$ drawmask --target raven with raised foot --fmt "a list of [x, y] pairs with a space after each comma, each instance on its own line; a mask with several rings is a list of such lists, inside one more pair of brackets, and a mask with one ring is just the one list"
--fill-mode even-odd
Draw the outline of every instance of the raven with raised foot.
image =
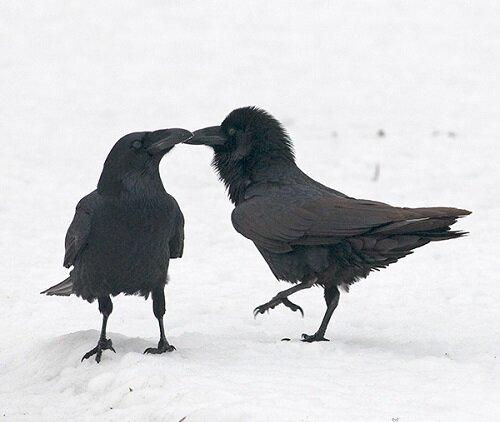
[[302, 334], [304, 342], [326, 341], [325, 332], [339, 301], [339, 287], [347, 290], [350, 285], [367, 276], [371, 271], [386, 267], [411, 253], [415, 249], [433, 241], [452, 239], [463, 236], [465, 232], [449, 230], [459, 217], [471, 214], [467, 210], [444, 207], [420, 208], [401, 208], [378, 202], [353, 198], [319, 183], [302, 172], [296, 164], [291, 140], [281, 124], [267, 112], [254, 106], [233, 110], [220, 125], [197, 130], [187, 144], [209, 145], [214, 151], [213, 165], [227, 189], [230, 199], [235, 205], [232, 215], [232, 222], [235, 229], [254, 243], [277, 279], [291, 282], [294, 286], [279, 293], [268, 302], [255, 308], [255, 316], [282, 304], [293, 310], [302, 312], [301, 308], [288, 299], [291, 294], [314, 285], [322, 285], [327, 308], [318, 330], [312, 335]]

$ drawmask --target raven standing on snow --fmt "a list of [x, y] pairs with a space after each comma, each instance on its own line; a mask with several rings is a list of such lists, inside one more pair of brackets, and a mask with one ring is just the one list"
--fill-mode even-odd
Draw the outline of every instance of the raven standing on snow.
[[304, 342], [325, 341], [326, 328], [339, 301], [339, 287], [346, 289], [360, 279], [367, 277], [370, 271], [385, 267], [431, 241], [451, 239], [463, 236], [464, 232], [449, 230], [459, 217], [470, 214], [467, 210], [443, 207], [425, 208], [400, 208], [377, 202], [352, 198], [319, 183], [304, 174], [296, 165], [291, 140], [279, 122], [266, 112], [253, 106], [233, 110], [220, 125], [198, 130], [187, 143], [210, 145], [214, 151], [213, 165], [227, 188], [230, 199], [235, 206], [232, 216], [232, 224], [238, 232], [253, 241], [277, 279], [287, 281], [296, 285], [279, 293], [268, 302], [254, 309], [255, 316], [282, 304], [295, 311], [303, 310], [287, 298], [291, 294], [316, 284], [323, 287], [327, 309], [320, 326], [315, 335], [302, 334]]
[[97, 346], [83, 356], [82, 361], [96, 354], [95, 361], [100, 362], [103, 350], [114, 350], [111, 339], [106, 339], [106, 324], [113, 307], [110, 295], [116, 296], [120, 293], [141, 295], [146, 298], [152, 293], [154, 315], [159, 320], [160, 338], [157, 348], [148, 348], [144, 352], [157, 354], [174, 350], [165, 337], [163, 318], [165, 311], [164, 287], [166, 283], [169, 259], [182, 257], [184, 238], [184, 219], [176, 200], [165, 191], [159, 173], [159, 164], [163, 156], [177, 144], [191, 138], [191, 132], [183, 129], [168, 129], [151, 132], [139, 132], [126, 135], [115, 144], [107, 158], [96, 190], [86, 196], [78, 203], [75, 215], [66, 235], [64, 264], [65, 268], [74, 267], [67, 279], [43, 292], [48, 295], [68, 296], [73, 293], [91, 302], [97, 299], [103, 318], [101, 333]]

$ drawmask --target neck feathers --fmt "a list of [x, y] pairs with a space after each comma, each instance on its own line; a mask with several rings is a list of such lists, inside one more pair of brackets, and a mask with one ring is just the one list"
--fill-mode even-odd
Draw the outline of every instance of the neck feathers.
[[99, 181], [97, 190], [101, 195], [117, 197], [125, 199], [130, 199], [153, 198], [159, 194], [165, 192], [160, 176], [158, 166], [148, 166], [142, 171], [132, 170], [123, 174], [118, 174], [108, 175], [104, 170]]
[[296, 167], [293, 151], [291, 148], [282, 148], [268, 149], [261, 151], [257, 149], [252, 150], [249, 154], [244, 157], [234, 160], [231, 155], [225, 152], [215, 152], [212, 164], [226, 188], [230, 199], [236, 206], [244, 199], [246, 190], [252, 185], [256, 183], [261, 183], [278, 182], [283, 179], [283, 176]]

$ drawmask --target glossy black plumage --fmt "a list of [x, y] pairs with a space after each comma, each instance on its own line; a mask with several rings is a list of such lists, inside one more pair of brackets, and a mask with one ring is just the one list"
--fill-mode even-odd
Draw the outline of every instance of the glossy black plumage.
[[102, 350], [112, 349], [112, 342], [105, 337], [106, 322], [112, 310], [111, 297], [121, 293], [132, 295], [153, 296], [153, 309], [160, 325], [160, 342], [157, 348], [147, 349], [151, 354], [172, 350], [165, 337], [163, 326], [163, 315], [165, 311], [164, 287], [167, 281], [169, 259], [182, 257], [184, 238], [184, 218], [176, 200], [165, 191], [159, 173], [160, 159], [177, 144], [189, 138], [191, 133], [182, 129], [169, 129], [152, 132], [142, 132], [126, 135], [117, 142], [107, 157], [97, 189], [78, 202], [74, 218], [66, 234], [64, 264], [68, 268], [73, 267], [69, 278], [43, 292], [48, 295], [66, 295], [75, 294], [90, 302], [98, 298], [100, 311], [103, 315], [103, 328], [98, 346], [83, 358], [96, 354], [96, 361], [100, 360]]
[[232, 214], [232, 223], [236, 230], [254, 243], [278, 279], [299, 284], [280, 293], [270, 301], [256, 308], [257, 315], [281, 303], [295, 311], [302, 309], [287, 298], [290, 294], [316, 284], [324, 287], [327, 310], [320, 327], [314, 335], [302, 335], [305, 342], [325, 340], [324, 335], [330, 318], [338, 303], [340, 286], [345, 289], [374, 270], [384, 267], [411, 253], [414, 249], [433, 241], [461, 237], [463, 232], [449, 230], [460, 216], [468, 215], [469, 211], [445, 207], [423, 208], [400, 208], [379, 202], [356, 199], [318, 183], [301, 171], [295, 163], [291, 140], [279, 122], [266, 112], [252, 106], [232, 111], [221, 125], [198, 130], [187, 143], [210, 145], [214, 150], [213, 165], [227, 189], [235, 208]]

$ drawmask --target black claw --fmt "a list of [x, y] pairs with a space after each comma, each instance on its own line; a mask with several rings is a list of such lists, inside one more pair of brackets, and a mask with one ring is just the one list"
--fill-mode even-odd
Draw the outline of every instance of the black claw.
[[116, 352], [114, 348], [113, 348], [111, 339], [107, 339], [103, 340], [99, 340], [97, 346], [88, 352], [82, 357], [81, 362], [86, 359], [90, 358], [91, 356], [96, 355], [95, 359], [97, 363], [100, 363], [102, 354], [102, 351], [107, 350], [112, 350], [115, 354]]
[[302, 308], [289, 300], [289, 299], [286, 298], [282, 300], [282, 302], [283, 304], [290, 309], [295, 312], [298, 311], [300, 312], [302, 317], [304, 317], [304, 313]]
[[255, 308], [253, 312], [255, 319], [258, 314], [264, 314], [265, 312], [269, 313], [269, 310], [274, 308], [281, 303], [293, 311], [299, 311], [303, 318], [304, 313], [301, 307], [297, 305], [292, 302], [287, 298], [273, 298], [272, 300], [266, 303]]
[[142, 353], [147, 354], [161, 354], [167, 352], [171, 352], [175, 350], [176, 350], [176, 348], [168, 343], [164, 343], [160, 341], [157, 348], [148, 348]]
[[325, 338], [325, 337], [316, 333], [314, 335], [302, 334], [302, 339], [301, 341], [309, 343], [320, 341], [329, 341], [329, 340]]
[[[96, 347], [88, 352], [82, 357], [81, 362], [83, 362], [83, 360], [87, 359], [97, 353], [97, 345]], [[96, 359], [97, 361], [97, 358]]]
[[268, 313], [269, 309], [267, 308], [265, 308], [267, 304], [263, 304], [265, 305], [261, 305], [255, 308], [253, 312], [254, 318], [254, 319], [256, 318], [258, 314], [263, 314], [267, 311]]

